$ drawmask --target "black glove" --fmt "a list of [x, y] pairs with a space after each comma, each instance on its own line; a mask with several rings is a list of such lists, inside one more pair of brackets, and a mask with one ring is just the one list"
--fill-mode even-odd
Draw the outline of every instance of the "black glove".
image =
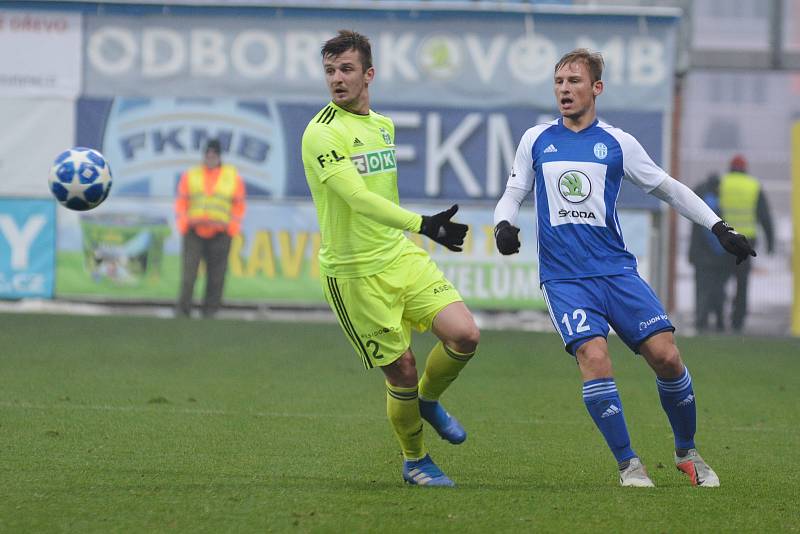
[[422, 215], [422, 223], [419, 232], [452, 251], [458, 252], [462, 251], [462, 246], [469, 227], [463, 224], [452, 222], [450, 220], [458, 210], [458, 204], [452, 206], [447, 210], [431, 216]]
[[518, 236], [520, 229], [512, 225], [508, 221], [504, 220], [497, 224], [494, 230], [494, 234], [498, 251], [504, 255], [509, 255], [518, 253], [521, 245]]
[[756, 253], [744, 235], [734, 231], [734, 228], [730, 226], [724, 221], [719, 221], [711, 229], [713, 233], [717, 238], [724, 249], [728, 252], [736, 256], [736, 266], [744, 261], [750, 256], [756, 257]]

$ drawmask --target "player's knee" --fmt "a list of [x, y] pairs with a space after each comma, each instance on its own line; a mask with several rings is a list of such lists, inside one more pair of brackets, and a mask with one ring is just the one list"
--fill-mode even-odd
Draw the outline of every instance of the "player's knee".
[[416, 367], [415, 362], [413, 358], [409, 360], [404, 360], [403, 364], [400, 368], [400, 373], [399, 377], [403, 382], [403, 387], [412, 387], [418, 383], [418, 373]]
[[678, 348], [673, 344], [666, 352], [665, 359], [664, 363], [675, 376], [679, 376], [683, 370], [683, 365]]
[[408, 352], [383, 369], [389, 383], [398, 387], [413, 387], [417, 385], [418, 381], [418, 376], [415, 359], [412, 353]]
[[465, 354], [467, 354], [475, 352], [480, 340], [480, 331], [473, 321], [469, 324], [465, 325], [453, 336], [452, 343], [453, 348], [459, 352]]
[[471, 324], [465, 335], [463, 342], [470, 347], [470, 352], [474, 352], [477, 348], [480, 341], [480, 331], [475, 323], [471, 323]]
[[398, 377], [399, 383], [392, 385], [396, 385], [400, 387], [408, 387], [408, 388], [416, 386], [418, 383], [418, 375], [416, 369], [409, 369]]
[[587, 351], [581, 359], [582, 363], [591, 368], [602, 368], [607, 366], [609, 362], [609, 358], [607, 354], [602, 352], [596, 351]]
[[611, 376], [611, 360], [607, 350], [587, 344], [579, 348], [576, 356], [581, 369], [590, 375], [601, 377]]
[[672, 344], [663, 348], [655, 354], [653, 356], [654, 367], [657, 369], [659, 376], [671, 377], [676, 376], [680, 376], [683, 370], [683, 365], [677, 345]]

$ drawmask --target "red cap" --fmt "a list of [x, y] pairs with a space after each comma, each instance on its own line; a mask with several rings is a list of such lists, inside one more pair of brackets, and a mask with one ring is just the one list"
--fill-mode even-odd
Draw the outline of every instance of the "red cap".
[[744, 156], [740, 154], [736, 154], [730, 161], [730, 171], [735, 172], [746, 172], [747, 168], [747, 162]]

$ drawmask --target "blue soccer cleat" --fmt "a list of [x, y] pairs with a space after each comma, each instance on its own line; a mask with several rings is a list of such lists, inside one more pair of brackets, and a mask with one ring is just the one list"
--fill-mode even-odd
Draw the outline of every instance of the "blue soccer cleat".
[[434, 428], [441, 438], [446, 440], [452, 444], [459, 444], [464, 442], [467, 437], [466, 431], [457, 419], [449, 414], [441, 405], [438, 401], [429, 401], [419, 398], [419, 405], [421, 417], [429, 423]]
[[426, 454], [424, 458], [415, 461], [405, 460], [403, 466], [403, 480], [411, 485], [449, 487], [455, 487], [454, 482], [445, 475], [432, 460], [429, 454]]

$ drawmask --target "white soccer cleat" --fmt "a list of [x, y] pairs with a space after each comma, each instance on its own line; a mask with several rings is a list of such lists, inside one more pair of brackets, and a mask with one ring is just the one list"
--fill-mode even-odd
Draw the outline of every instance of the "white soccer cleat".
[[626, 487], [655, 487], [648, 475], [644, 466], [638, 457], [634, 457], [630, 459], [628, 467], [618, 473], [621, 486]]
[[689, 476], [693, 486], [706, 487], [720, 487], [720, 482], [718, 476], [702, 458], [699, 454], [696, 449], [689, 449], [688, 454], [682, 458], [675, 455], [675, 462], [677, 469], [683, 472]]

